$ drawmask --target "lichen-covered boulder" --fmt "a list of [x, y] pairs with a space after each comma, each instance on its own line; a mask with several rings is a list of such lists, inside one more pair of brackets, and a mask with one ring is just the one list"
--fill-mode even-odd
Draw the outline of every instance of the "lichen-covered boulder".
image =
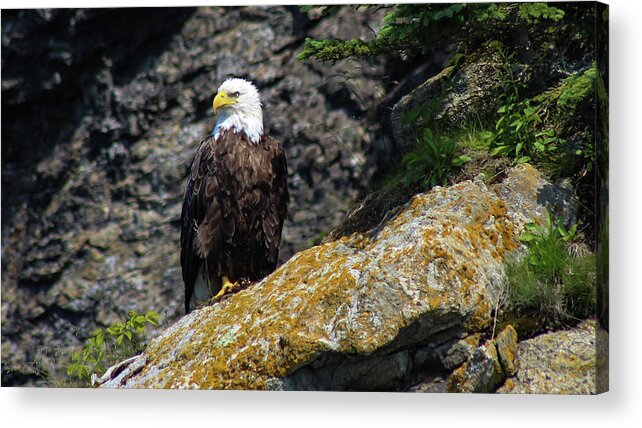
[[[263, 281], [184, 317], [151, 343], [141, 356], [106, 382], [103, 387], [283, 389], [381, 390], [397, 388], [419, 364], [416, 351], [421, 348], [439, 349], [442, 344], [460, 344], [460, 340], [487, 328], [504, 281], [503, 264], [506, 255], [518, 247], [523, 224], [511, 221], [511, 206], [481, 182], [466, 181], [447, 188], [435, 188], [428, 193], [417, 195], [401, 209], [390, 213], [379, 226], [367, 232], [355, 234], [300, 252]], [[522, 175], [525, 181], [538, 172], [531, 168], [519, 168], [508, 173]], [[520, 187], [521, 191], [537, 193], [539, 188]]]
[[[596, 329], [594, 320], [588, 320], [583, 322], [576, 328], [570, 330], [547, 333], [519, 343], [518, 350], [519, 369], [516, 376], [508, 379], [498, 392], [503, 393], [574, 394], [596, 394]], [[599, 371], [605, 371], [606, 367], [602, 367]]]

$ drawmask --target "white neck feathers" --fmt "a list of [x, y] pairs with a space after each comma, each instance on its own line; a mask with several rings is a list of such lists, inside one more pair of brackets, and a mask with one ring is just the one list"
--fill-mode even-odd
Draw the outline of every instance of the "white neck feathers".
[[250, 106], [244, 106], [242, 111], [232, 106], [221, 111], [212, 134], [217, 141], [223, 131], [231, 130], [236, 133], [244, 132], [253, 143], [257, 144], [260, 140], [263, 130], [263, 118], [261, 108], [259, 103], [258, 107]]

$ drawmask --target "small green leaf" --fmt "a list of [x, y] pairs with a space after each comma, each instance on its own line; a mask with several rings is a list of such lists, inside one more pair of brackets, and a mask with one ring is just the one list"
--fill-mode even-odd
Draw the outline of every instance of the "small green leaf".
[[536, 235], [529, 233], [523, 233], [520, 238], [520, 241], [525, 242], [529, 242], [536, 238]]
[[157, 326], [160, 320], [160, 315], [154, 311], [148, 311], [145, 316], [145, 317], [149, 323], [151, 323]]
[[493, 137], [493, 133], [490, 131], [483, 131], [479, 133], [479, 137], [483, 140], [488, 140], [492, 138]]
[[491, 156], [502, 155], [506, 154], [510, 149], [510, 147], [506, 146], [498, 146], [491, 150], [490, 153]]
[[410, 110], [403, 115], [402, 121], [404, 125], [408, 125], [412, 124], [418, 119], [421, 114], [421, 109], [417, 108]]
[[535, 222], [530, 222], [524, 225], [527, 230], [539, 230], [540, 228], [540, 226]]
[[453, 158], [452, 163], [454, 166], [460, 166], [467, 162], [468, 162], [473, 159], [472, 158], [466, 155], [460, 155], [459, 157]]
[[518, 156], [520, 152], [523, 147], [523, 143], [521, 142], [516, 145], [515, 154], [517, 156]]

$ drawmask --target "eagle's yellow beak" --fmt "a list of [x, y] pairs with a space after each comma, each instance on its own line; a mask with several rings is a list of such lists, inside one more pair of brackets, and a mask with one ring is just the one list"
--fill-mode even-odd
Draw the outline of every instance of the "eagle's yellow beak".
[[213, 104], [214, 114], [216, 114], [218, 110], [219, 109], [227, 105], [235, 104], [237, 101], [233, 98], [228, 96], [228, 95], [225, 91], [221, 91], [214, 97]]

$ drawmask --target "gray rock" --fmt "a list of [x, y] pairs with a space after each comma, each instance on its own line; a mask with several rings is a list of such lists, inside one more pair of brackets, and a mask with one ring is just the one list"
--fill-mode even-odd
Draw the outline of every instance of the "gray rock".
[[446, 369], [452, 370], [458, 367], [468, 360], [479, 345], [479, 335], [469, 335], [462, 339], [456, 340], [441, 344], [438, 340], [424, 347], [419, 348], [415, 354], [414, 362], [417, 366], [442, 367]]
[[451, 392], [469, 392], [485, 393], [494, 392], [498, 386], [502, 384], [506, 376], [514, 375], [517, 370], [516, 358], [517, 348], [517, 334], [514, 328], [509, 325], [499, 333], [495, 339], [489, 340], [473, 351], [467, 361], [458, 368], [447, 378], [447, 390]]
[[391, 115], [391, 121], [394, 139], [401, 152], [406, 153], [414, 146], [417, 137], [416, 132], [417, 127], [415, 123], [411, 123], [405, 120], [405, 116], [413, 110], [420, 108], [429, 101], [439, 97], [448, 84], [454, 70], [453, 67], [447, 67], [438, 74], [432, 77], [422, 84], [418, 86], [394, 105]]
[[476, 55], [468, 60], [463, 65], [446, 67], [441, 72], [425, 81], [399, 100], [394, 106], [391, 115], [391, 122], [396, 143], [402, 153], [405, 153], [414, 146], [417, 136], [417, 120], [413, 121], [405, 120], [405, 116], [413, 110], [419, 109], [423, 106], [432, 101], [437, 103], [431, 118], [446, 127], [460, 127], [473, 119], [494, 113], [497, 107], [500, 78], [501, 60], [495, 55]]
[[494, 391], [496, 387], [500, 385], [505, 378], [505, 374], [500, 363], [495, 344], [492, 340], [487, 342], [475, 350], [467, 362], [453, 372], [448, 379], [447, 388], [448, 392], [486, 393]]
[[[513, 215], [523, 218], [531, 216], [540, 224], [546, 224], [548, 211], [556, 218], [562, 219], [565, 223], [570, 224], [575, 222], [578, 201], [574, 198], [572, 190], [566, 182], [558, 183], [550, 183], [540, 172], [535, 170], [530, 164], [521, 164], [513, 168], [521, 170], [528, 176], [529, 183], [519, 174], [508, 175], [500, 184], [493, 186], [496, 192], [513, 207]], [[536, 188], [537, 192], [524, 192], [519, 188]]]
[[[594, 320], [583, 321], [576, 329], [547, 333], [519, 343], [517, 357], [519, 361], [519, 369], [516, 376], [508, 379], [498, 392], [503, 393], [567, 394], [595, 394], [598, 374], [596, 362], [596, 329]], [[601, 366], [599, 372], [605, 372], [609, 367]]]
[[516, 331], [510, 324], [498, 335], [495, 340], [498, 356], [503, 370], [506, 376], [514, 376], [518, 370], [517, 351], [517, 342], [518, 336]]

